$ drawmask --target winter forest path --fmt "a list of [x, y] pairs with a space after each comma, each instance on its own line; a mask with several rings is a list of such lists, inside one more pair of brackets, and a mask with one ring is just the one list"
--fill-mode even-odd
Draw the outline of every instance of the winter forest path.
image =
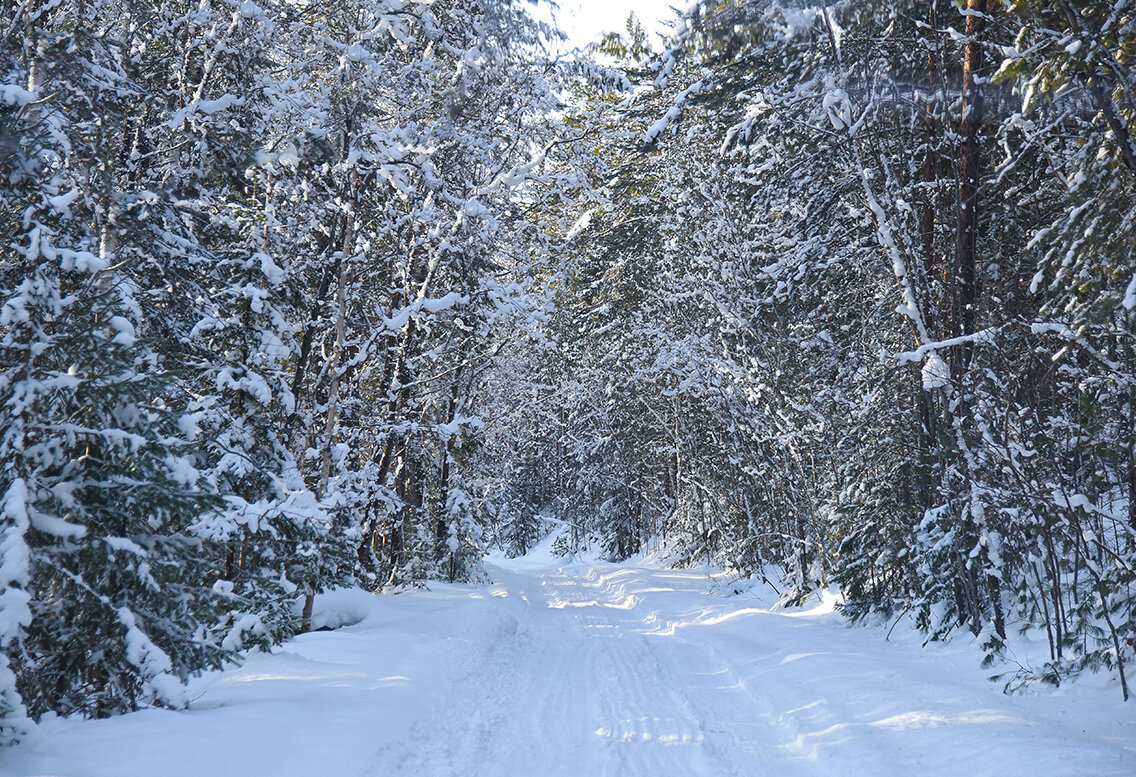
[[1136, 713], [1109, 690], [1088, 686], [1031, 696], [1004, 697], [976, 665], [976, 651], [963, 647], [922, 649], [909, 633], [886, 643], [883, 630], [848, 628], [826, 602], [801, 610], [777, 611], [758, 593], [722, 597], [707, 570], [670, 570], [647, 564], [570, 563], [547, 557], [495, 562], [491, 586], [437, 586], [435, 590], [380, 597], [344, 591], [320, 599], [322, 620], [354, 624], [297, 638], [270, 655], [252, 655], [243, 666], [198, 680], [197, 700], [188, 712], [147, 711], [105, 721], [50, 721], [41, 740], [0, 756], [0, 776], [100, 777], [104, 775], [327, 777], [793, 777], [797, 775], [1131, 776], [1136, 773]]

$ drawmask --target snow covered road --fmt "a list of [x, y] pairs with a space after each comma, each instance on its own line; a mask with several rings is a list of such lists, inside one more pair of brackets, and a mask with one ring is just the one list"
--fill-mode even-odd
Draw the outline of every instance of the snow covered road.
[[976, 665], [976, 652], [963, 646], [922, 649], [910, 635], [885, 643], [881, 629], [848, 628], [826, 603], [800, 611], [770, 611], [771, 598], [714, 595], [708, 572], [601, 563], [569, 564], [544, 557], [492, 566], [493, 586], [438, 586], [436, 591], [377, 597], [342, 591], [320, 601], [325, 617], [360, 621], [338, 630], [301, 636], [270, 655], [252, 655], [243, 666], [195, 681], [196, 701], [188, 712], [146, 711], [106, 721], [47, 721], [38, 740], [0, 755], [2, 777], [67, 777], [240, 775], [250, 777], [790, 777], [797, 775], [1136, 776], [1136, 707], [1122, 704], [1117, 691], [1089, 682], [1032, 696], [1003, 696]]

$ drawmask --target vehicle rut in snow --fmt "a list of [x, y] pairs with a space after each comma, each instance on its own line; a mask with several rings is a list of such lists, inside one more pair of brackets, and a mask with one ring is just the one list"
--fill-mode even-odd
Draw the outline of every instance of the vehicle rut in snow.
[[776, 608], [776, 594], [759, 586], [731, 596], [718, 593], [721, 577], [706, 570], [670, 570], [650, 563], [571, 562], [548, 557], [494, 561], [489, 585], [440, 585], [382, 597], [351, 589], [318, 597], [316, 620], [340, 628], [300, 636], [270, 653], [249, 654], [244, 665], [198, 678], [188, 711], [148, 710], [103, 721], [56, 719], [42, 723], [48, 745], [21, 744], [0, 758], [0, 777], [118, 777], [148, 774], [195, 777], [215, 772], [218, 764], [247, 777], [768, 777], [1129, 777], [1136, 773], [1136, 727], [1131, 706], [1092, 679], [1029, 696], [1004, 696], [977, 665], [978, 651], [964, 640], [924, 648], [915, 632], [851, 627], [833, 609], [832, 595], [795, 611]]

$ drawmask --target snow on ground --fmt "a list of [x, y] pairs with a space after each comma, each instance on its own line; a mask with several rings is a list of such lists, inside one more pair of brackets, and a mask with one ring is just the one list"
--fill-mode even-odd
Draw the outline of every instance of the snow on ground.
[[37, 739], [0, 754], [0, 777], [200, 777], [224, 773], [253, 777], [790, 777], [797, 775], [1130, 776], [1136, 774], [1136, 706], [1122, 704], [1117, 689], [1090, 682], [1027, 696], [1004, 696], [977, 666], [973, 648], [935, 646], [923, 650], [912, 637], [886, 642], [880, 629], [849, 628], [832, 609], [832, 601], [794, 611], [772, 609], [773, 595], [720, 596], [709, 570], [669, 570], [651, 561], [621, 565], [551, 558], [546, 546], [522, 560], [491, 559], [489, 587], [433, 585], [433, 589], [379, 597], [346, 590], [319, 598], [317, 617], [343, 628], [300, 636], [271, 653], [250, 656], [243, 666], [195, 680], [191, 709], [179, 712], [148, 710], [104, 721], [48, 720]]

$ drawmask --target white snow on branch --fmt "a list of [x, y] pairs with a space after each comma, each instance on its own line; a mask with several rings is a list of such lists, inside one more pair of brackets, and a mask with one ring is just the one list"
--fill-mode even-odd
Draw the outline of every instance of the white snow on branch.
[[932, 391], [938, 388], [942, 388], [950, 384], [950, 367], [937, 352], [931, 351], [927, 356], [926, 361], [921, 371], [923, 390]]
[[34, 92], [29, 91], [16, 84], [5, 83], [0, 85], [0, 102], [6, 105], [11, 106], [22, 107], [36, 100], [36, 96]]
[[774, 28], [783, 40], [791, 40], [801, 34], [810, 31], [816, 24], [817, 20], [822, 18], [822, 9], [818, 7], [789, 8], [783, 7], [771, 7], [767, 13], [771, 16], [780, 15], [782, 23], [774, 23]]
[[131, 322], [123, 316], [112, 316], [109, 321], [110, 326], [116, 333], [112, 340], [112, 342], [128, 347], [132, 347], [136, 340], [136, 335], [135, 330]]
[[988, 328], [978, 332], [924, 344], [913, 350], [899, 354], [897, 360], [900, 365], [922, 361], [928, 353], [943, 350], [955, 346], [970, 343], [977, 343], [986, 344], [994, 342], [995, 328]]
[[194, 100], [184, 107], [173, 113], [171, 117], [167, 122], [167, 126], [173, 129], [178, 128], [183, 122], [192, 117], [201, 115], [208, 116], [227, 110], [235, 106], [240, 106], [244, 104], [244, 99], [232, 94], [227, 94], [219, 98], [208, 100]]
[[133, 613], [126, 606], [116, 609], [117, 621], [126, 628], [125, 643], [127, 660], [138, 669], [159, 700], [165, 705], [175, 708], [184, 708], [188, 702], [184, 685], [172, 672], [172, 663], [168, 655], [150, 640], [146, 634], [138, 627]]
[[1131, 310], [1136, 307], [1136, 274], [1134, 274], [1127, 287], [1125, 293], [1125, 295], [1121, 304], [1127, 310]]
[[594, 214], [599, 209], [593, 208], [584, 212], [575, 222], [568, 232], [565, 238], [565, 243], [571, 243], [578, 235], [589, 227]]
[[70, 216], [70, 206], [81, 194], [80, 190], [76, 187], [65, 193], [47, 198], [48, 203], [53, 210], [61, 215]]
[[822, 99], [822, 107], [832, 126], [837, 131], [847, 129], [850, 134], [855, 134], [853, 130], [853, 107], [847, 92], [831, 84]]
[[481, 418], [476, 416], [466, 416], [459, 414], [455, 414], [453, 420], [447, 423], [437, 425], [436, 428], [439, 436], [443, 441], [447, 441], [453, 437], [461, 434], [465, 429], [476, 430], [483, 428], [485, 424]]
[[699, 81], [693, 84], [677, 96], [670, 109], [643, 134], [642, 139], [644, 143], [653, 143], [667, 129], [671, 122], [680, 116], [690, 96], [699, 93], [703, 88], [703, 82]]
[[239, 617], [221, 643], [222, 649], [237, 651], [244, 649], [246, 642], [246, 635], [262, 636], [267, 635], [268, 631], [259, 616], [255, 614], [246, 614]]
[[875, 196], [870, 184], [867, 168], [861, 164], [862, 173], [861, 178], [866, 201], [876, 221], [877, 233], [881, 243], [890, 257], [895, 277], [899, 283], [904, 304], [897, 307], [896, 312], [910, 319], [921, 342], [930, 343], [931, 339], [926, 328], [903, 258], [892, 232], [890, 222]]
[[67, 539], [78, 539], [86, 536], [87, 530], [85, 526], [73, 524], [60, 517], [43, 513], [36, 510], [29, 510], [28, 514], [32, 526], [37, 530], [56, 537]]
[[25, 536], [30, 524], [27, 507], [28, 496], [25, 480], [17, 477], [8, 488], [3, 498], [3, 528], [0, 534], [0, 649], [7, 647], [18, 634], [19, 629], [30, 624], [32, 617], [28, 606], [29, 596], [23, 588], [27, 586], [30, 578], [30, 556]]
[[1058, 490], [1054, 490], [1052, 494], [1053, 501], [1056, 506], [1069, 509], [1080, 509], [1087, 513], [1101, 516], [1116, 522], [1118, 526], [1126, 529], [1127, 510], [1111, 510], [1100, 506], [1084, 494], [1078, 493], [1068, 495]]
[[102, 538], [106, 545], [117, 552], [126, 552], [144, 558], [148, 555], [146, 550], [128, 538], [122, 537], [108, 537]]
[[422, 298], [394, 312], [390, 318], [384, 317], [384, 327], [390, 332], [394, 333], [403, 329], [412, 317], [424, 311], [431, 313], [437, 313], [454, 306], [469, 304], [469, 297], [456, 292], [451, 292], [439, 298]]

